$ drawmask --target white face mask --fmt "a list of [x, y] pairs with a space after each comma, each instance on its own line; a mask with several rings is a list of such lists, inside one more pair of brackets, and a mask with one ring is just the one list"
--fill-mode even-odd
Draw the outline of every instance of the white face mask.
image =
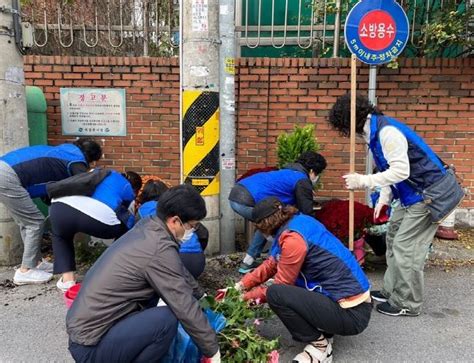
[[185, 232], [183, 236], [180, 240], [181, 242], [185, 242], [191, 239], [192, 236], [195, 231], [194, 228], [190, 228], [192, 229], [185, 229]]
[[312, 185], [315, 186], [318, 182], [320, 178], [320, 175], [315, 176], [317, 177], [311, 179]]

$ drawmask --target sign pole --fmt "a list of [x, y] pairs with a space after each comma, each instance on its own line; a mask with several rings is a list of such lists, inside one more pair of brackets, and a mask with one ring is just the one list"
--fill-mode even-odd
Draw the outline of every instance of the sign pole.
[[[350, 136], [350, 173], [355, 173], [355, 128], [356, 96], [356, 58], [370, 66], [369, 87], [369, 100], [376, 105], [375, 93], [377, 65], [387, 63], [401, 54], [406, 45], [409, 38], [409, 25], [408, 18], [402, 6], [394, 0], [360, 0], [350, 11], [346, 18], [344, 29], [345, 43], [352, 54], [351, 61], [351, 114], [350, 121], [351, 125]], [[353, 252], [354, 236], [354, 192], [350, 190], [349, 201], [349, 249]], [[365, 169], [372, 169], [369, 157]], [[366, 170], [367, 175], [373, 170]], [[367, 203], [370, 199], [366, 194]]]
[[[351, 126], [350, 133], [350, 173], [355, 173], [355, 154], [356, 132], [356, 82], [357, 62], [357, 58], [353, 53], [351, 56], [351, 103], [350, 122]], [[354, 246], [354, 190], [349, 190], [349, 250], [353, 252]]]

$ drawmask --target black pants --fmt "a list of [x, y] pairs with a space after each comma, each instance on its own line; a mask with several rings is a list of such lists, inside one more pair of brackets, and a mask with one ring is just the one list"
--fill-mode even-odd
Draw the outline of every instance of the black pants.
[[175, 316], [168, 307], [154, 307], [137, 313], [131, 314], [118, 322], [105, 334], [97, 345], [93, 346], [85, 346], [69, 341], [69, 349], [71, 354], [76, 362], [86, 363], [129, 362], [158, 362], [168, 351], [177, 331], [177, 320]]
[[386, 252], [386, 234], [382, 234], [384, 235], [368, 235], [364, 238], [367, 244], [371, 247], [374, 252], [375, 256], [385, 256]]
[[95, 237], [107, 239], [118, 238], [126, 232], [126, 228], [123, 224], [115, 225], [107, 225], [68, 205], [60, 202], [56, 202], [51, 204], [50, 211], [51, 229], [52, 233], [53, 251], [55, 257], [54, 266], [54, 273], [57, 274], [76, 270], [75, 257], [75, 253], [73, 241], [76, 233], [81, 232]]
[[281, 320], [296, 341], [307, 342], [316, 340], [322, 334], [327, 336], [338, 335], [356, 335], [362, 332], [368, 325], [370, 318], [372, 308], [372, 304], [368, 303], [363, 303], [355, 307], [347, 309], [342, 308], [339, 304], [322, 294], [316, 292], [312, 292], [300, 287], [284, 285], [271, 285], [267, 291], [267, 299], [268, 303], [271, 308]]

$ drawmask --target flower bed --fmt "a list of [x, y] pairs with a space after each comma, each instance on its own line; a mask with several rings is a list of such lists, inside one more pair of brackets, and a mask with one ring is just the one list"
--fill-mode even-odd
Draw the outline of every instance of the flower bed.
[[[338, 200], [334, 199], [322, 204], [322, 208], [315, 213], [316, 218], [333, 234], [347, 246], [349, 238], [349, 201], [345, 200]], [[359, 202], [354, 202], [354, 239], [357, 240], [363, 236], [365, 229], [369, 228], [373, 223], [373, 209]]]

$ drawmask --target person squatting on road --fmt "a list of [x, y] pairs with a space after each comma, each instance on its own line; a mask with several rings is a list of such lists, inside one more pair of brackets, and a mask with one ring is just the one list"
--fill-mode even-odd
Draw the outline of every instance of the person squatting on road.
[[[204, 292], [182, 263], [178, 252], [181, 241], [207, 214], [204, 200], [194, 188], [188, 185], [180, 185], [169, 189], [160, 197], [156, 216], [152, 216], [141, 220], [128, 232], [111, 245], [89, 270], [85, 277], [80, 290], [66, 317], [66, 325], [69, 338], [69, 349], [76, 362], [150, 362], [159, 361], [167, 352], [176, 334], [178, 320], [206, 358], [211, 357], [210, 362], [215, 363], [220, 362], [220, 353], [216, 335], [203, 312], [198, 300], [204, 296]], [[151, 300], [162, 299], [168, 306], [149, 305]]]
[[100, 145], [91, 138], [80, 138], [71, 144], [63, 144], [56, 146], [48, 146], [44, 145], [21, 148], [10, 152], [0, 157], [0, 202], [5, 206], [15, 222], [19, 226], [24, 248], [21, 267], [15, 271], [13, 282], [18, 285], [31, 284], [48, 282], [52, 277], [53, 264], [41, 260], [41, 243], [43, 235], [43, 228], [45, 219], [31, 198], [47, 198], [46, 186], [48, 182], [63, 180], [73, 175], [87, 171], [90, 165], [99, 160], [102, 155], [102, 150]]
[[[386, 236], [386, 250], [387, 269], [384, 276], [383, 290], [372, 292], [372, 298], [383, 303], [377, 305], [377, 311], [390, 316], [419, 316], [423, 302], [424, 280], [423, 271], [426, 258], [438, 225], [431, 222], [430, 215], [420, 191], [436, 182], [446, 173], [442, 162], [422, 138], [407, 126], [395, 119], [386, 116], [371, 104], [365, 96], [356, 95], [356, 133], [368, 145], [379, 172], [371, 175], [363, 175], [356, 173], [343, 175], [347, 189], [382, 188], [379, 199], [374, 211], [374, 217], [377, 218], [382, 210], [391, 203], [392, 198], [399, 199], [400, 203], [393, 209]], [[344, 136], [350, 136], [350, 95], [346, 94], [338, 99], [330, 111], [329, 123]]]
[[74, 272], [76, 268], [75, 260], [74, 237], [79, 232], [95, 237], [107, 239], [117, 239], [134, 225], [134, 216], [127, 211], [131, 202], [135, 200], [136, 194], [141, 187], [142, 182], [140, 177], [137, 173], [129, 171], [123, 174], [110, 170], [108, 175], [99, 183], [91, 196], [73, 195], [53, 199], [50, 209], [50, 214], [54, 259], [54, 274], [63, 274], [56, 284], [59, 289], [65, 291], [76, 283]]
[[[230, 207], [238, 214], [248, 220], [253, 221], [252, 214], [255, 205], [266, 197], [273, 196], [278, 197], [284, 204], [294, 205], [299, 209], [301, 213], [313, 215], [313, 186], [318, 182], [320, 174], [323, 172], [327, 165], [324, 157], [316, 152], [303, 152], [295, 162], [285, 165], [282, 169], [273, 171], [257, 173], [239, 181], [232, 189], [229, 196]], [[243, 261], [239, 268], [239, 272], [244, 274], [254, 269], [258, 264], [255, 260], [260, 254], [265, 246], [266, 240], [260, 232], [256, 231], [247, 251]]]
[[[206, 227], [202, 224], [198, 223], [193, 233], [184, 237], [180, 246], [179, 253], [181, 260], [192, 276], [196, 279], [201, 275], [205, 268], [206, 260], [204, 252], [207, 246], [209, 238], [209, 233]], [[144, 218], [156, 215], [157, 205], [158, 198], [169, 188], [161, 181], [149, 180], [145, 185], [142, 192], [139, 197], [140, 206], [137, 212], [137, 218]]]
[[[332, 362], [332, 335], [358, 335], [368, 326], [372, 309], [369, 281], [350, 251], [315, 218], [299, 213], [295, 207], [283, 204], [278, 198], [269, 197], [257, 203], [253, 211], [253, 218], [259, 231], [267, 236], [274, 236], [274, 242], [271, 248], [270, 257], [254, 270], [243, 277], [236, 287], [242, 291], [244, 300], [257, 303], [268, 302], [269, 306], [281, 320], [295, 340], [308, 343], [302, 352], [295, 357], [293, 362]], [[262, 284], [274, 277], [274, 283], [269, 287]]]

